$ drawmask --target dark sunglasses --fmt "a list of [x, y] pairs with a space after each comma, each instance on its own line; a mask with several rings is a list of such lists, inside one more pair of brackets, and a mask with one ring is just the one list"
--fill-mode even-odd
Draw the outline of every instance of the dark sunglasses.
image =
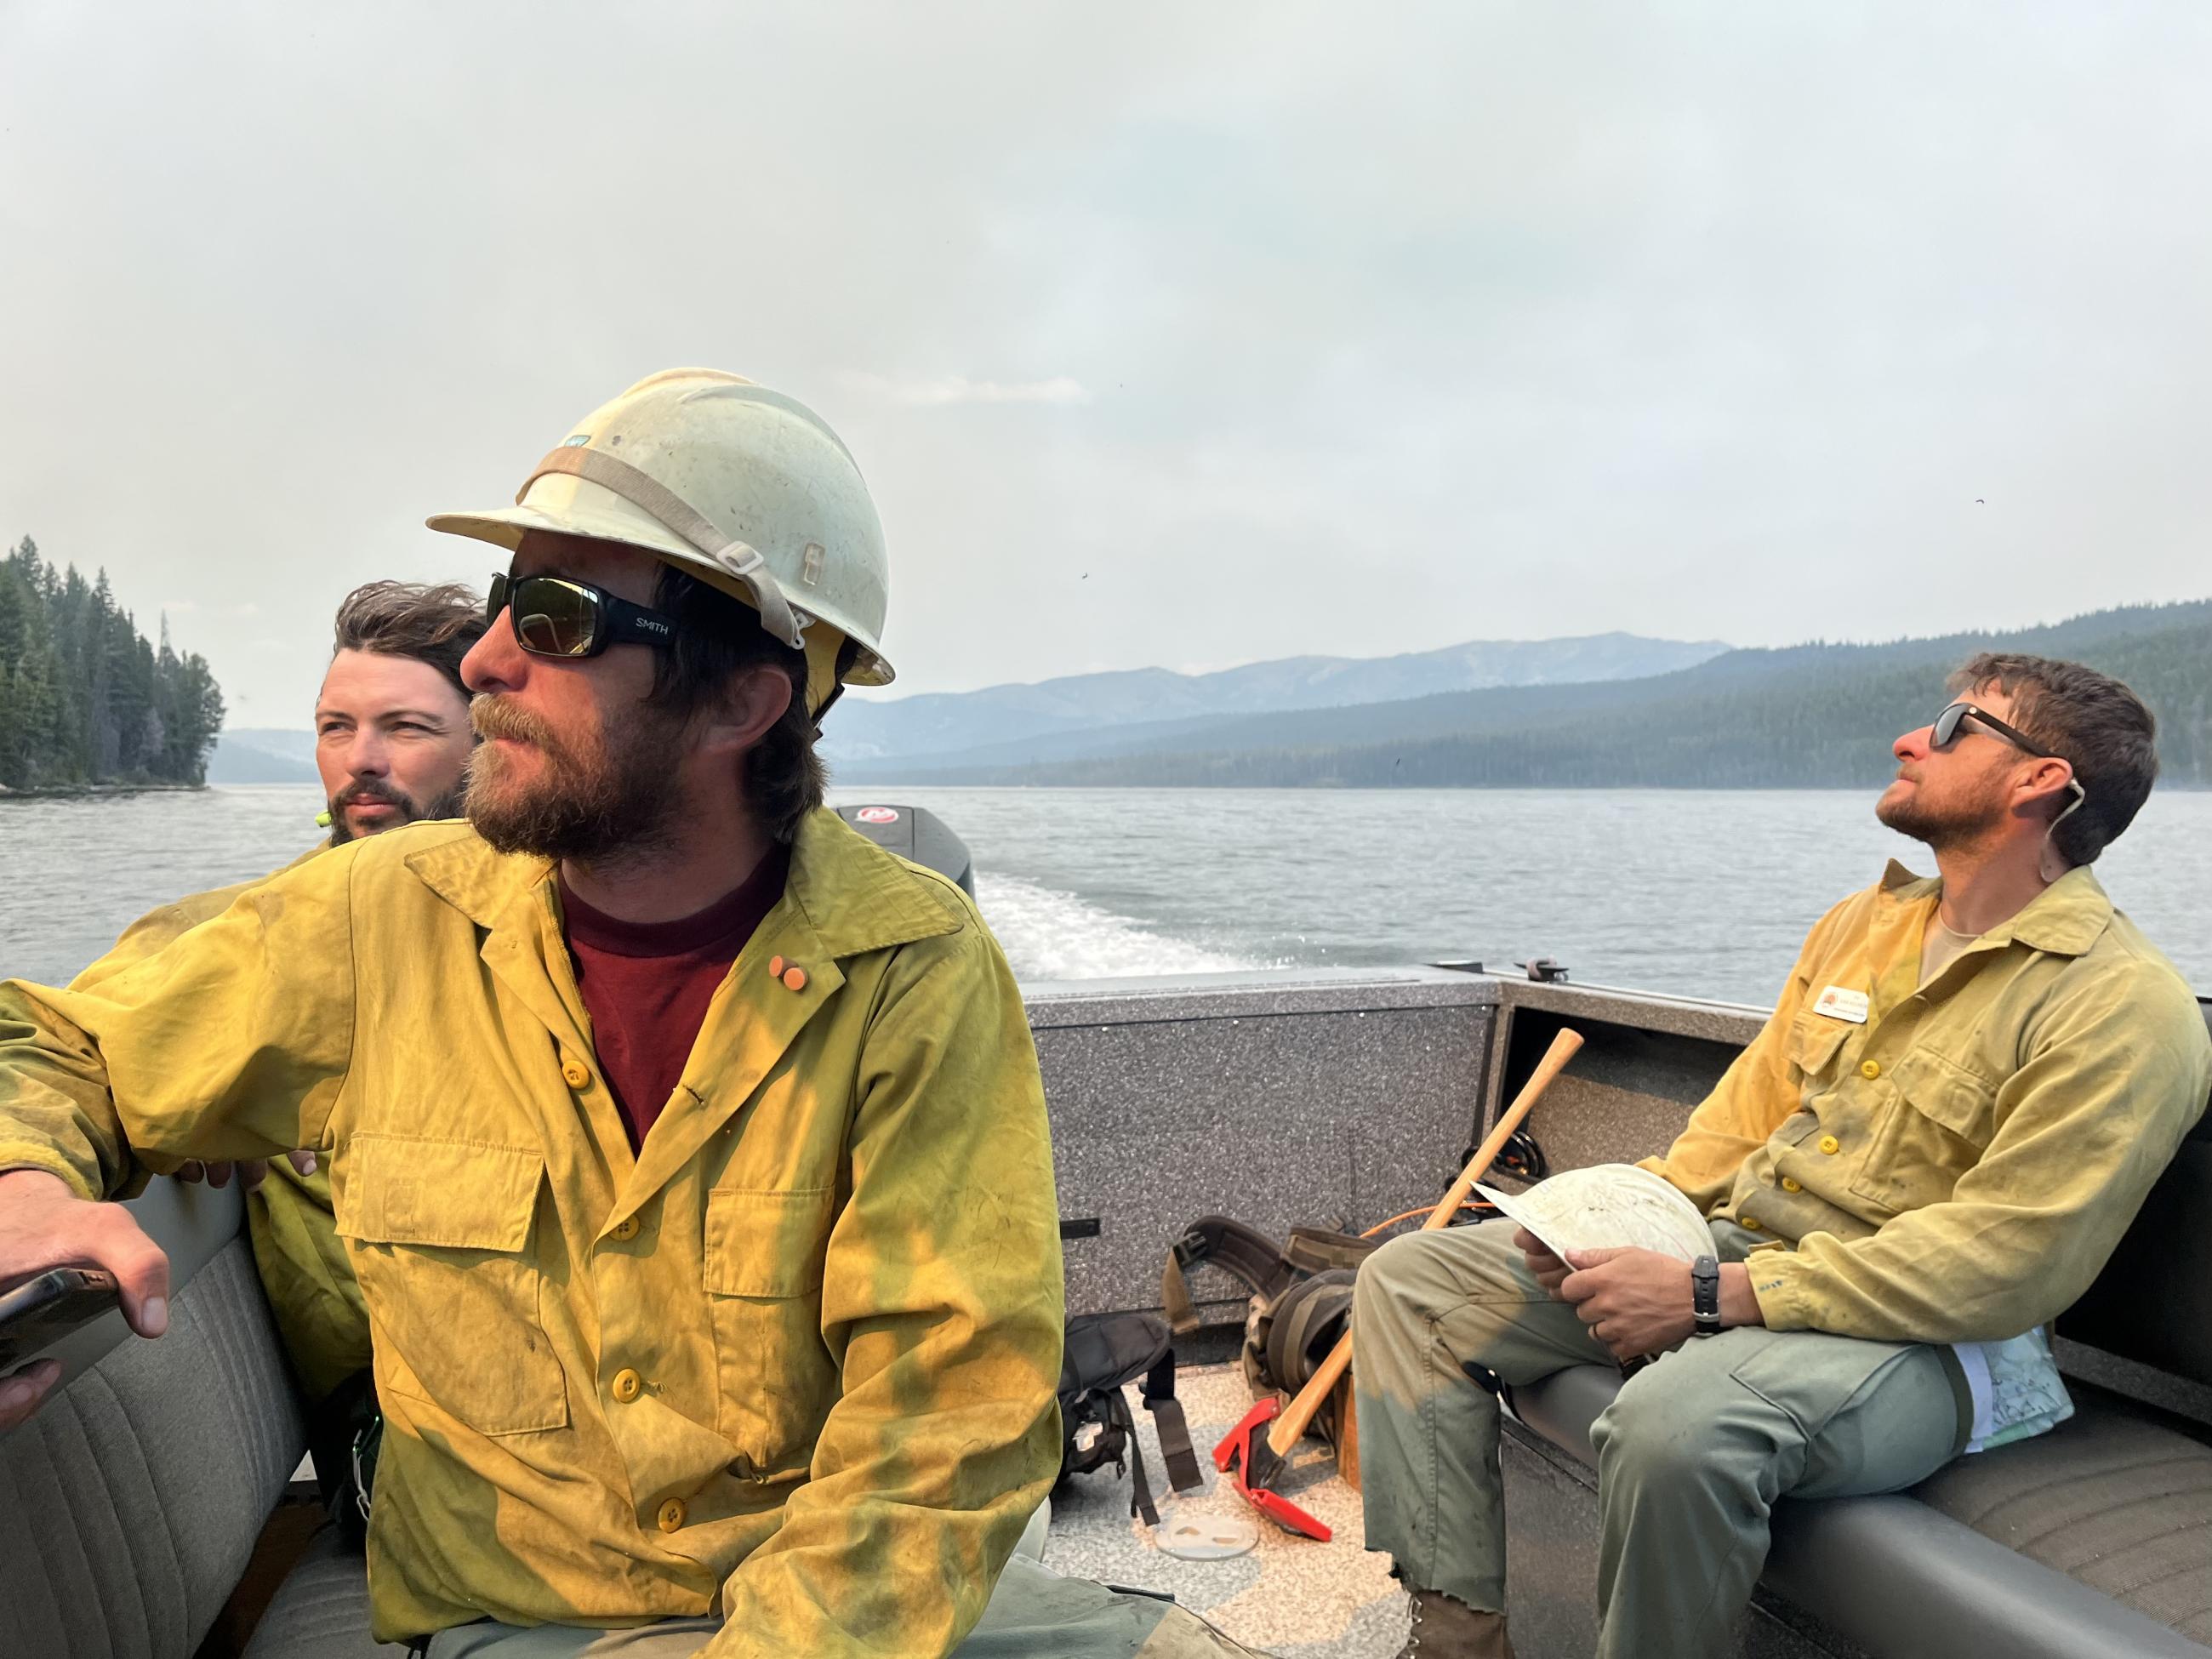
[[493, 574], [486, 603], [487, 627], [495, 625], [501, 611], [512, 608], [514, 638], [526, 652], [549, 658], [575, 659], [592, 657], [614, 644], [635, 643], [667, 648], [675, 638], [674, 624], [660, 614], [618, 598], [591, 584], [546, 574], [511, 578], [504, 573]]
[[2039, 744], [2015, 728], [1969, 702], [1960, 701], [1948, 704], [1930, 725], [1930, 748], [1943, 749], [1954, 740], [1962, 722], [1968, 718], [2029, 753], [2042, 757], [2065, 758]]
[[[1945, 748], [1954, 739], [1963, 721], [1971, 719], [1993, 734], [2039, 757], [2067, 759], [2039, 744], [2015, 728], [1968, 702], [1953, 702], [1942, 711], [1930, 726], [1929, 747], [1937, 750]], [[2069, 775], [2067, 785], [2075, 799], [2053, 823], [2053, 826], [2086, 802], [2086, 791], [2077, 780]]]

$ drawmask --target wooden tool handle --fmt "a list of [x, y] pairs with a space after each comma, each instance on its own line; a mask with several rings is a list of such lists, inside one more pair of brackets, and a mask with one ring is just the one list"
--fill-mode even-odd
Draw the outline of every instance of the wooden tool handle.
[[[1446, 1226], [1548, 1086], [1583, 1045], [1583, 1037], [1571, 1029], [1560, 1030], [1530, 1077], [1444, 1197], [1423, 1224], [1422, 1231]], [[1353, 1334], [1348, 1327], [1337, 1344], [1269, 1429], [1267, 1443], [1279, 1456], [1290, 1454], [1352, 1362]]]

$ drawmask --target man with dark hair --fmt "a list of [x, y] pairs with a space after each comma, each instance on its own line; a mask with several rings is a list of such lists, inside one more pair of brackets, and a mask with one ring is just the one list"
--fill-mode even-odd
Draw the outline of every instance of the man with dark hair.
[[880, 526], [851, 455], [812, 410], [736, 376], [690, 368], [650, 377], [585, 417], [528, 477], [515, 506], [430, 521], [510, 552], [489, 598], [493, 624], [462, 665], [480, 735], [462, 824], [424, 824], [336, 849], [284, 873], [93, 994], [0, 985], [0, 1281], [65, 1261], [109, 1267], [142, 1334], [166, 1324], [166, 1262], [107, 1194], [135, 1148], [176, 1158], [246, 1158], [306, 1144], [331, 1164], [338, 1228], [366, 1300], [385, 1427], [368, 1540], [375, 1635], [426, 1641], [430, 1659], [599, 1653], [740, 1656], [1176, 1656], [1238, 1652], [1179, 1608], [1055, 1576], [1014, 1549], [1057, 1472], [1063, 1291], [1043, 1094], [1021, 996], [998, 946], [957, 885], [880, 850], [821, 806], [811, 723], [843, 682], [888, 683], [879, 641], [888, 592]]
[[328, 798], [331, 845], [424, 818], [459, 817], [463, 775], [474, 741], [468, 718], [469, 693], [460, 677], [460, 662], [484, 629], [480, 599], [465, 586], [381, 581], [356, 589], [342, 603], [336, 619], [333, 653], [316, 706], [317, 761]]
[[[483, 601], [466, 586], [386, 581], [370, 582], [346, 595], [335, 616], [331, 659], [315, 701], [316, 758], [328, 805], [329, 836], [295, 863], [352, 840], [429, 817], [458, 817], [474, 740], [460, 662], [485, 630]], [[373, 1417], [369, 1333], [360, 1288], [335, 1232], [329, 1176], [308, 1152], [270, 1161], [246, 1160], [241, 1170], [255, 1261], [283, 1342], [309, 1404], [309, 1437], [319, 1482], [343, 1529], [359, 1536], [352, 1439]], [[221, 915], [258, 881], [190, 896], [138, 919], [110, 951], [73, 980], [72, 990], [90, 991], [161, 950], [190, 928]], [[222, 1185], [233, 1173], [228, 1162], [155, 1160], [163, 1170]]]
[[1515, 1386], [1578, 1364], [1660, 1358], [1630, 1377], [1593, 1428], [1601, 1495], [1600, 1652], [1609, 1658], [1724, 1654], [1764, 1563], [1775, 1498], [1889, 1492], [1913, 1485], [1955, 1456], [2046, 1431], [2073, 1411], [2043, 1328], [2088, 1287], [2208, 1099], [2212, 1043], [2187, 984], [2107, 899], [2087, 864], [2133, 819], [2155, 775], [2153, 717], [2124, 685], [2080, 665], [2024, 656], [1979, 656], [1960, 669], [1938, 718], [1894, 741], [1899, 773], [1876, 805], [1881, 821], [1929, 846], [1940, 874], [1920, 879], [1893, 862], [1880, 884], [1838, 903], [1813, 929], [1775, 1012], [1662, 1157], [1644, 1162], [1707, 1216], [1713, 1253], [1693, 1264], [1644, 1249], [1572, 1250], [1564, 1261], [1509, 1220], [1411, 1236], [1383, 1246], [1361, 1268], [1355, 1296], [1356, 1377], [1368, 1547], [1389, 1552], [1413, 1598], [1410, 1655], [1508, 1656], [1498, 1403], [1470, 1367]]

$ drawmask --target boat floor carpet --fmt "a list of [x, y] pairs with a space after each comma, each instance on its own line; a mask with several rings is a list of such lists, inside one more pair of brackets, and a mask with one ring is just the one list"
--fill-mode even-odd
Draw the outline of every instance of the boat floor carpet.
[[1164, 1524], [1177, 1505], [1252, 1520], [1259, 1530], [1256, 1547], [1242, 1556], [1211, 1563], [1184, 1560], [1162, 1552], [1141, 1519], [1129, 1516], [1131, 1482], [1111, 1467], [1071, 1479], [1054, 1492], [1045, 1563], [1062, 1573], [1172, 1595], [1236, 1641], [1279, 1659], [1387, 1659], [1402, 1646], [1409, 1631], [1406, 1599], [1389, 1577], [1388, 1558], [1364, 1551], [1359, 1494], [1336, 1475], [1334, 1458], [1317, 1438], [1304, 1442], [1276, 1488], [1330, 1527], [1334, 1536], [1326, 1544], [1288, 1533], [1258, 1514], [1212, 1466], [1211, 1450], [1253, 1403], [1239, 1368], [1233, 1364], [1180, 1370], [1176, 1382], [1206, 1486], [1202, 1493], [1168, 1493], [1153, 1422], [1132, 1387], [1127, 1392]]

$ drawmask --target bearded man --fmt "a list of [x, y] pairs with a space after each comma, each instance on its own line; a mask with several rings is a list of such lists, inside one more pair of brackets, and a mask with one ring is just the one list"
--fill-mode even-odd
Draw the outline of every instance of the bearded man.
[[1413, 1601], [1409, 1656], [1508, 1656], [1498, 1402], [1469, 1369], [1519, 1385], [1575, 1364], [1662, 1356], [1632, 1376], [1594, 1426], [1601, 1502], [1600, 1652], [1610, 1659], [1724, 1654], [1764, 1563], [1775, 1498], [1887, 1492], [1912, 1486], [1957, 1455], [2045, 1431], [2072, 1412], [2043, 1328], [2088, 1288], [2208, 1098], [2212, 1043], [2186, 982], [2111, 903], [2087, 866], [2135, 817], [2155, 776], [2153, 717], [2124, 685], [2076, 664], [1990, 653], [1952, 677], [1953, 703], [1893, 745], [1900, 769], [1876, 806], [1881, 822], [1929, 845], [1940, 874], [1919, 879], [1900, 866], [1828, 912], [1810, 934], [1775, 1012], [1663, 1157], [1645, 1162], [1708, 1216], [1714, 1251], [1694, 1265], [1641, 1249], [1573, 1252], [1563, 1261], [1509, 1220], [1407, 1237], [1380, 1249], [1361, 1268], [1355, 1295], [1356, 1377], [1368, 1547], [1389, 1552]]
[[165, 1263], [109, 1194], [135, 1148], [176, 1158], [251, 1158], [307, 1145], [331, 1163], [338, 1228], [366, 1301], [385, 1429], [368, 1540], [374, 1632], [432, 1655], [945, 1656], [1234, 1653], [1172, 1606], [1059, 1577], [1012, 1552], [1056, 1474], [1062, 1283], [1042, 1091], [1019, 992], [995, 943], [957, 886], [878, 849], [823, 807], [814, 722], [843, 683], [884, 684], [885, 562], [873, 505], [845, 447], [804, 404], [731, 374], [678, 369], [642, 381], [568, 429], [510, 507], [430, 520], [510, 551], [489, 600], [493, 624], [463, 664], [481, 735], [462, 824], [417, 826], [336, 848], [257, 887], [231, 908], [91, 992], [0, 988], [0, 1282], [68, 1261], [112, 1269], [142, 1335], [163, 1327]]

